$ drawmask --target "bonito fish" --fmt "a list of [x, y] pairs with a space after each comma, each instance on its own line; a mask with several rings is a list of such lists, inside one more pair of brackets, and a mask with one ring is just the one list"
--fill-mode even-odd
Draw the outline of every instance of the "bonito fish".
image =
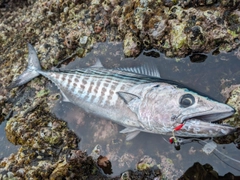
[[229, 126], [214, 123], [231, 115], [236, 111], [233, 108], [227, 105], [210, 99], [194, 92], [175, 82], [167, 80], [161, 79], [157, 71], [150, 71], [148, 67], [134, 68], [126, 68], [121, 70], [113, 69], [106, 69], [102, 67], [93, 66], [93, 67], [70, 70], [46, 71], [42, 71], [35, 49], [28, 43], [29, 52], [28, 61], [28, 68], [9, 86], [12, 88], [22, 85], [28, 82], [39, 75], [43, 75], [55, 84], [60, 90], [63, 97], [63, 101], [72, 103], [82, 108], [87, 112], [106, 118], [119, 124], [125, 127], [120, 133], [127, 133], [127, 140], [134, 138], [140, 131], [144, 132], [169, 135], [175, 130], [175, 135], [185, 137], [214, 137], [226, 135], [235, 131], [236, 128]]

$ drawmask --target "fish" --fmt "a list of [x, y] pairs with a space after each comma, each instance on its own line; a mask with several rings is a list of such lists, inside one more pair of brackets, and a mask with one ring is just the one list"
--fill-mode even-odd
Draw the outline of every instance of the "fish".
[[107, 119], [125, 127], [120, 133], [126, 133], [126, 140], [130, 140], [137, 136], [140, 132], [144, 132], [157, 134], [170, 135], [174, 132], [175, 135], [181, 137], [217, 137], [227, 135], [236, 131], [235, 127], [219, 124], [219, 121], [232, 115], [235, 113], [235, 109], [229, 105], [219, 102], [197, 92], [177, 82], [161, 78], [157, 69], [146, 65], [142, 67], [110, 69], [104, 68], [99, 60], [92, 67], [66, 70], [61, 69], [49, 71], [42, 70], [36, 51], [32, 45], [28, 43], [28, 65], [25, 71], [12, 82], [9, 88], [14, 88], [25, 84], [40, 75], [44, 76], [57, 86], [61, 93], [62, 97], [62, 101], [75, 104], [85, 111]]

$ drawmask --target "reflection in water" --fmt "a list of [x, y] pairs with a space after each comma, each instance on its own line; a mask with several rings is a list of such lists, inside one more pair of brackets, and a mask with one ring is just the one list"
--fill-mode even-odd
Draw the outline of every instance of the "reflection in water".
[[[129, 169], [137, 169], [136, 165], [140, 162], [142, 158], [147, 156], [151, 158], [150, 162], [151, 166], [159, 166], [164, 176], [173, 179], [180, 177], [184, 172], [196, 162], [203, 164], [209, 163], [221, 176], [229, 172], [238, 175], [240, 170], [231, 167], [240, 167], [238, 164], [221, 155], [217, 156], [213, 153], [207, 155], [202, 151], [203, 145], [198, 142], [192, 142], [181, 147], [181, 150], [176, 151], [174, 147], [167, 142], [168, 137], [146, 133], [141, 133], [134, 139], [130, 141], [125, 141], [125, 136], [117, 132], [124, 128], [106, 120], [86, 113], [77, 107], [69, 103], [59, 103], [60, 101], [55, 105], [53, 111], [56, 116], [67, 121], [70, 128], [81, 138], [80, 149], [85, 150], [90, 154], [96, 145], [101, 144], [101, 149], [99, 155], [98, 163], [103, 167], [108, 167], [111, 161], [112, 176], [115, 176]], [[135, 59], [129, 58], [124, 58], [121, 51], [121, 44], [110, 45], [106, 48], [106, 44], [99, 44], [94, 50], [83, 59], [78, 59], [70, 64], [65, 68], [76, 68], [91, 65], [95, 60], [95, 58], [99, 58], [102, 63], [105, 67], [110, 68], [125, 66], [129, 67], [138, 65], [146, 62], [153, 61], [160, 71], [161, 77], [177, 81], [206, 94], [222, 102], [226, 100], [220, 95], [221, 90], [233, 84], [239, 84], [240, 80], [239, 71], [240, 62], [232, 53], [226, 54], [220, 54], [216, 56], [209, 55], [207, 59], [205, 57], [198, 61], [196, 56], [187, 57], [183, 59], [172, 59], [166, 58], [161, 54], [156, 51], [149, 51], [143, 52], [140, 56]], [[234, 144], [217, 145], [218, 150], [225, 154], [237, 159], [239, 158], [239, 152]], [[106, 174], [111, 174], [109, 170]], [[191, 63], [193, 62], [202, 62], [200, 63]], [[56, 89], [55, 92], [59, 93]]]
[[204, 62], [207, 58], [207, 55], [203, 54], [192, 54], [194, 55], [190, 55], [189, 57], [192, 63], [200, 63]]

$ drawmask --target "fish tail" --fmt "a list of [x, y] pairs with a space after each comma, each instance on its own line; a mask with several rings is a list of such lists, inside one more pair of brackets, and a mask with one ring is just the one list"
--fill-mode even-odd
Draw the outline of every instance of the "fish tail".
[[28, 48], [29, 52], [28, 57], [28, 65], [25, 71], [14, 81], [8, 87], [9, 89], [17, 87], [22, 85], [30, 81], [36, 77], [40, 75], [41, 69], [41, 68], [37, 54], [34, 48], [31, 44], [28, 43]]

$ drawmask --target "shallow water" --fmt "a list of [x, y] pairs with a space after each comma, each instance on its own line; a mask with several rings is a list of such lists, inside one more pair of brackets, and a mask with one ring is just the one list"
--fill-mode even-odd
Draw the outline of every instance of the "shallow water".
[[4, 157], [8, 157], [11, 153], [16, 153], [19, 147], [20, 146], [16, 146], [12, 144], [7, 140], [5, 131], [4, 129], [6, 125], [6, 121], [5, 121], [0, 124], [0, 160], [4, 158]]
[[[101, 155], [109, 158], [112, 164], [112, 176], [118, 175], [127, 170], [136, 168], [136, 164], [145, 154], [156, 160], [156, 164], [161, 164], [162, 170], [166, 177], [173, 179], [180, 177], [184, 172], [196, 162], [203, 164], [209, 163], [221, 176], [229, 172], [239, 176], [240, 171], [232, 167], [240, 167], [240, 165], [224, 157], [216, 152], [208, 155], [201, 151], [204, 143], [194, 142], [182, 146], [180, 151], [175, 150], [174, 146], [168, 143], [169, 136], [156, 135], [145, 133], [141, 133], [134, 139], [129, 142], [124, 141], [125, 136], [116, 132], [124, 128], [101, 118], [92, 115], [86, 114], [79, 108], [69, 103], [62, 103], [59, 101], [53, 110], [54, 114], [68, 122], [69, 127], [82, 139], [80, 143], [80, 149], [85, 150], [90, 154], [93, 148], [99, 143], [102, 148]], [[149, 61], [154, 63], [160, 71], [162, 78], [174, 80], [205, 94], [221, 102], [225, 102], [226, 98], [220, 94], [221, 90], [231, 85], [240, 83], [239, 69], [240, 65], [240, 60], [235, 57], [233, 53], [202, 56], [207, 59], [203, 62], [192, 62], [189, 57], [181, 59], [174, 59], [168, 58], [156, 51], [146, 51], [136, 58], [126, 58], [122, 56], [121, 48], [121, 44], [105, 46], [107, 44], [98, 44], [97, 47], [84, 58], [74, 61], [64, 68], [74, 68], [92, 64], [97, 57], [105, 67], [109, 68], [126, 66], [124, 67], [138, 66]], [[227, 155], [240, 160], [239, 155], [239, 151], [233, 143], [226, 145], [218, 145], [217, 149]], [[115, 52], [116, 56], [108, 53]]]

